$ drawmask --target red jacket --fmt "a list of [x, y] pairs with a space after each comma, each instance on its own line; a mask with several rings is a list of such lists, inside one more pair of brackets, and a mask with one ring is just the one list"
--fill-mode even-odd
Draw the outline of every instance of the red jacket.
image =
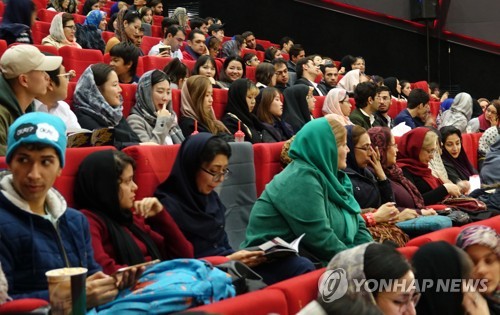
[[[192, 245], [184, 236], [170, 215], [167, 211], [162, 211], [154, 217], [146, 219], [138, 216], [134, 216], [134, 223], [151, 237], [164, 257], [165, 256], [175, 258], [193, 258], [194, 254]], [[115, 252], [105, 222], [101, 220], [99, 216], [88, 210], [82, 210], [82, 212], [87, 218], [89, 222], [92, 241], [92, 245], [96, 262], [102, 266], [104, 273], [111, 274], [115, 272], [119, 269], [127, 266], [117, 264], [115, 260]], [[151, 259], [143, 242], [132, 234], [125, 226], [124, 228], [139, 247], [144, 256], [146, 261], [150, 261]]]

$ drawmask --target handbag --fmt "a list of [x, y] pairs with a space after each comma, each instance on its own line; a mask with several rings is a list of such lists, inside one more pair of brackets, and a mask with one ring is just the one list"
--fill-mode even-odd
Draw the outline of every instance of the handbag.
[[456, 198], [449, 198], [445, 199], [442, 203], [449, 206], [453, 207], [458, 208], [461, 210], [469, 211], [474, 212], [479, 212], [486, 211], [487, 207], [485, 203], [475, 198], [467, 197], [460, 197]]
[[455, 208], [448, 208], [441, 211], [436, 212], [440, 215], [444, 215], [451, 219], [453, 227], [454, 226], [461, 226], [471, 222], [471, 219], [469, 215], [465, 212]]
[[255, 291], [267, 287], [263, 280], [261, 276], [244, 264], [239, 261], [230, 260], [228, 262], [214, 266], [227, 273], [231, 276], [233, 285], [236, 291], [236, 295], [244, 294], [245, 293]]

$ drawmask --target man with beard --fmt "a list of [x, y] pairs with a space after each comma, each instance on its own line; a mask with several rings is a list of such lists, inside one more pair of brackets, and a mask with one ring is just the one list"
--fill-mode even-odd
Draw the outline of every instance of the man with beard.
[[276, 75], [276, 83], [275, 88], [279, 89], [282, 92], [288, 87], [290, 86], [289, 81], [289, 74], [286, 62], [286, 60], [282, 58], [278, 58], [278, 59], [273, 60], [272, 64], [273, 63]]
[[323, 78], [319, 84], [318, 85], [318, 89], [324, 94], [322, 95], [327, 95], [329, 91], [333, 88], [335, 88], [337, 84], [338, 74], [338, 70], [335, 65], [336, 64], [331, 63], [323, 65], [320, 65], [320, 69], [323, 74]]
[[379, 104], [378, 109], [374, 114], [375, 120], [372, 126], [379, 126], [393, 128], [394, 124], [392, 119], [387, 113], [389, 110], [392, 102], [390, 89], [386, 86], [379, 86], [377, 89], [377, 94], [375, 100]]

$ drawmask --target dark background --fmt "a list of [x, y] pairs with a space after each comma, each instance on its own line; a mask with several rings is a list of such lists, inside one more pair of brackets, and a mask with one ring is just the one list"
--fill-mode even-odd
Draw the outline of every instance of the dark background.
[[[280, 38], [286, 35], [290, 36], [305, 47], [307, 54], [317, 53], [339, 60], [346, 54], [363, 56], [366, 62], [366, 73], [384, 76], [397, 76], [400, 80], [406, 79], [412, 82], [427, 79], [426, 64], [426, 35], [367, 20], [307, 4], [289, 0], [253, 0], [249, 1], [233, 0], [200, 0], [199, 5], [199, 14], [203, 17], [211, 16], [220, 18], [225, 24], [226, 36], [241, 33], [248, 30], [253, 31], [257, 38], [270, 40], [277, 44]], [[466, 91], [475, 98], [484, 97], [491, 99], [500, 97], [500, 56], [473, 48], [444, 41], [432, 37], [430, 41], [431, 71], [431, 81], [439, 82], [443, 90], [450, 90], [454, 92]]]

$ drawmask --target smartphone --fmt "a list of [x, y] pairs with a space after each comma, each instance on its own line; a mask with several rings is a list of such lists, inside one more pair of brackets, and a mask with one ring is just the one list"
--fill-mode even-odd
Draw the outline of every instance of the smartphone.
[[158, 259], [155, 260], [138, 264], [131, 266], [121, 268], [117, 270], [114, 274], [119, 274], [129, 270], [133, 268], [146, 267], [148, 267], [158, 263], [160, 262], [162, 262]]
[[163, 53], [164, 51], [168, 51], [167, 52], [170, 56], [171, 52], [171, 46], [169, 45], [164, 46], [159, 48], [159, 53]]

